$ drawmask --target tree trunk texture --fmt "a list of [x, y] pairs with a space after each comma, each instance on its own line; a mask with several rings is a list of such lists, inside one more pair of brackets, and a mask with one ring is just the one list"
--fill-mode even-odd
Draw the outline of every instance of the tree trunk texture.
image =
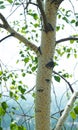
[[[39, 49], [40, 55], [38, 57], [38, 68], [36, 82], [36, 91], [35, 108], [35, 130], [51, 130], [50, 119], [50, 113], [51, 95], [51, 88], [52, 70], [54, 65], [53, 64], [53, 58], [55, 49], [56, 37], [56, 20], [57, 12], [59, 5], [63, 0], [45, 0], [45, 3], [43, 8], [42, 5], [42, 0], [37, 0], [39, 8], [40, 9], [43, 20], [43, 24], [41, 40], [41, 44]], [[28, 46], [36, 52], [38, 51], [36, 46], [31, 43], [25, 38], [14, 30], [9, 24], [6, 20], [4, 16], [0, 13], [0, 19], [1, 19], [3, 23], [0, 23], [0, 27], [5, 29], [12, 34], [9, 36], [13, 36], [15, 37], [24, 43], [25, 43], [26, 46]]]
[[52, 26], [54, 30], [52, 32], [52, 30], [47, 32], [46, 33], [44, 29], [42, 32], [41, 43], [40, 50], [41, 48], [41, 54], [38, 58], [38, 67], [36, 83], [36, 91], [35, 108], [35, 120], [36, 124], [35, 126], [35, 130], [51, 130], [50, 119], [50, 112], [51, 96], [51, 87], [52, 71], [52, 66], [48, 67], [47, 64], [51, 62], [53, 58], [55, 49], [56, 33], [56, 20], [57, 12], [57, 8], [56, 4], [51, 4], [51, 2], [47, 1], [45, 3], [45, 11], [46, 17], [48, 21], [49, 24], [52, 25]]

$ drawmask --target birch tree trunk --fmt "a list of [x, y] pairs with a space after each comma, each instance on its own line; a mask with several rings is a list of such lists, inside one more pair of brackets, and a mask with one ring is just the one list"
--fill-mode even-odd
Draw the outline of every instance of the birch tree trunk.
[[[35, 108], [36, 128], [34, 129], [39, 130], [48, 130], [52, 129], [49, 127], [51, 127], [50, 122], [50, 112], [51, 96], [51, 84], [52, 74], [53, 62], [53, 58], [55, 49], [56, 33], [56, 18], [57, 14], [58, 4], [55, 3], [51, 4], [52, 3], [48, 0], [46, 0], [45, 5], [45, 11], [46, 17], [50, 26], [54, 29], [53, 30], [45, 31], [43, 29], [42, 33], [41, 44], [40, 48], [41, 50], [41, 54], [38, 59], [38, 69], [36, 83], [36, 93]], [[50, 66], [47, 66], [48, 65]]]
[[36, 91], [35, 108], [35, 130], [51, 130], [50, 119], [50, 113], [51, 95], [51, 88], [52, 70], [54, 65], [53, 58], [55, 49], [56, 35], [56, 21], [57, 11], [60, 4], [63, 0], [45, 0], [45, 3], [43, 8], [42, 1], [43, 0], [37, 0], [38, 6], [40, 10], [42, 18], [43, 24], [41, 40], [41, 46], [39, 48], [35, 45], [29, 41], [23, 36], [13, 29], [9, 24], [4, 16], [0, 13], [0, 21], [1, 19], [2, 23], [0, 23], [0, 28], [3, 28], [9, 32], [11, 34], [7, 37], [12, 36], [13, 36], [25, 44], [25, 45], [30, 47], [30, 49], [31, 49], [38, 54], [39, 51], [40, 55], [38, 57], [38, 68], [36, 82]]

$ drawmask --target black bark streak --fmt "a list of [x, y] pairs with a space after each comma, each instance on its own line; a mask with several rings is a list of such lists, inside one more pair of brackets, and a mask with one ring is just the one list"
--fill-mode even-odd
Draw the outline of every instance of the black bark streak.
[[51, 0], [51, 4], [55, 2], [57, 0]]
[[45, 65], [45, 66], [50, 69], [53, 69], [55, 65], [53, 60], [52, 60]]
[[41, 110], [37, 110], [35, 109], [36, 114], [37, 112], [41, 112]]
[[38, 50], [40, 54], [41, 56], [42, 54], [41, 49], [39, 45]]
[[49, 31], [54, 31], [54, 29], [50, 23], [47, 23], [47, 25], [44, 25], [44, 30], [47, 34]]
[[50, 81], [50, 79], [45, 79], [45, 80], [48, 84]]
[[43, 92], [45, 90], [43, 89], [37, 89], [38, 92]]
[[60, 4], [63, 0], [51, 0], [51, 4], [54, 3]]
[[70, 105], [67, 106], [70, 108]]
[[11, 33], [11, 34], [1, 39], [0, 42], [1, 42], [11, 36], [14, 36], [14, 33]]

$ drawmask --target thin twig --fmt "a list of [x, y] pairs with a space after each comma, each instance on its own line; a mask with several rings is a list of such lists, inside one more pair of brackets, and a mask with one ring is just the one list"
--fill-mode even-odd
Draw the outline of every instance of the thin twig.
[[53, 73], [61, 77], [68, 85], [72, 93], [74, 92], [74, 91], [71, 85], [63, 76], [58, 73], [54, 71], [53, 72]]
[[76, 37], [69, 37], [61, 39], [57, 41], [56, 40], [56, 45], [59, 43], [71, 40], [78, 40], [78, 38]]
[[1, 39], [0, 42], [1, 42], [9, 37], [13, 36], [12, 32], [11, 34]]

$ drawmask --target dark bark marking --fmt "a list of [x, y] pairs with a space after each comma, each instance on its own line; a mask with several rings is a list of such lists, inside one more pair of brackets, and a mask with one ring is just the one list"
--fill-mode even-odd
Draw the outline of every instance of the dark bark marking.
[[45, 66], [50, 69], [53, 69], [55, 65], [53, 60], [52, 60], [45, 65]]
[[47, 34], [49, 31], [54, 31], [54, 29], [50, 23], [47, 23], [46, 27], [44, 24], [44, 30]]
[[43, 92], [45, 90], [43, 89], [37, 89], [38, 92]]
[[41, 110], [37, 110], [35, 109], [36, 114], [37, 112], [41, 112]]
[[45, 80], [48, 84], [50, 81], [50, 79], [45, 79]]
[[67, 106], [70, 107], [70, 105]]
[[41, 49], [39, 45], [38, 50], [40, 54], [41, 56], [42, 54]]

